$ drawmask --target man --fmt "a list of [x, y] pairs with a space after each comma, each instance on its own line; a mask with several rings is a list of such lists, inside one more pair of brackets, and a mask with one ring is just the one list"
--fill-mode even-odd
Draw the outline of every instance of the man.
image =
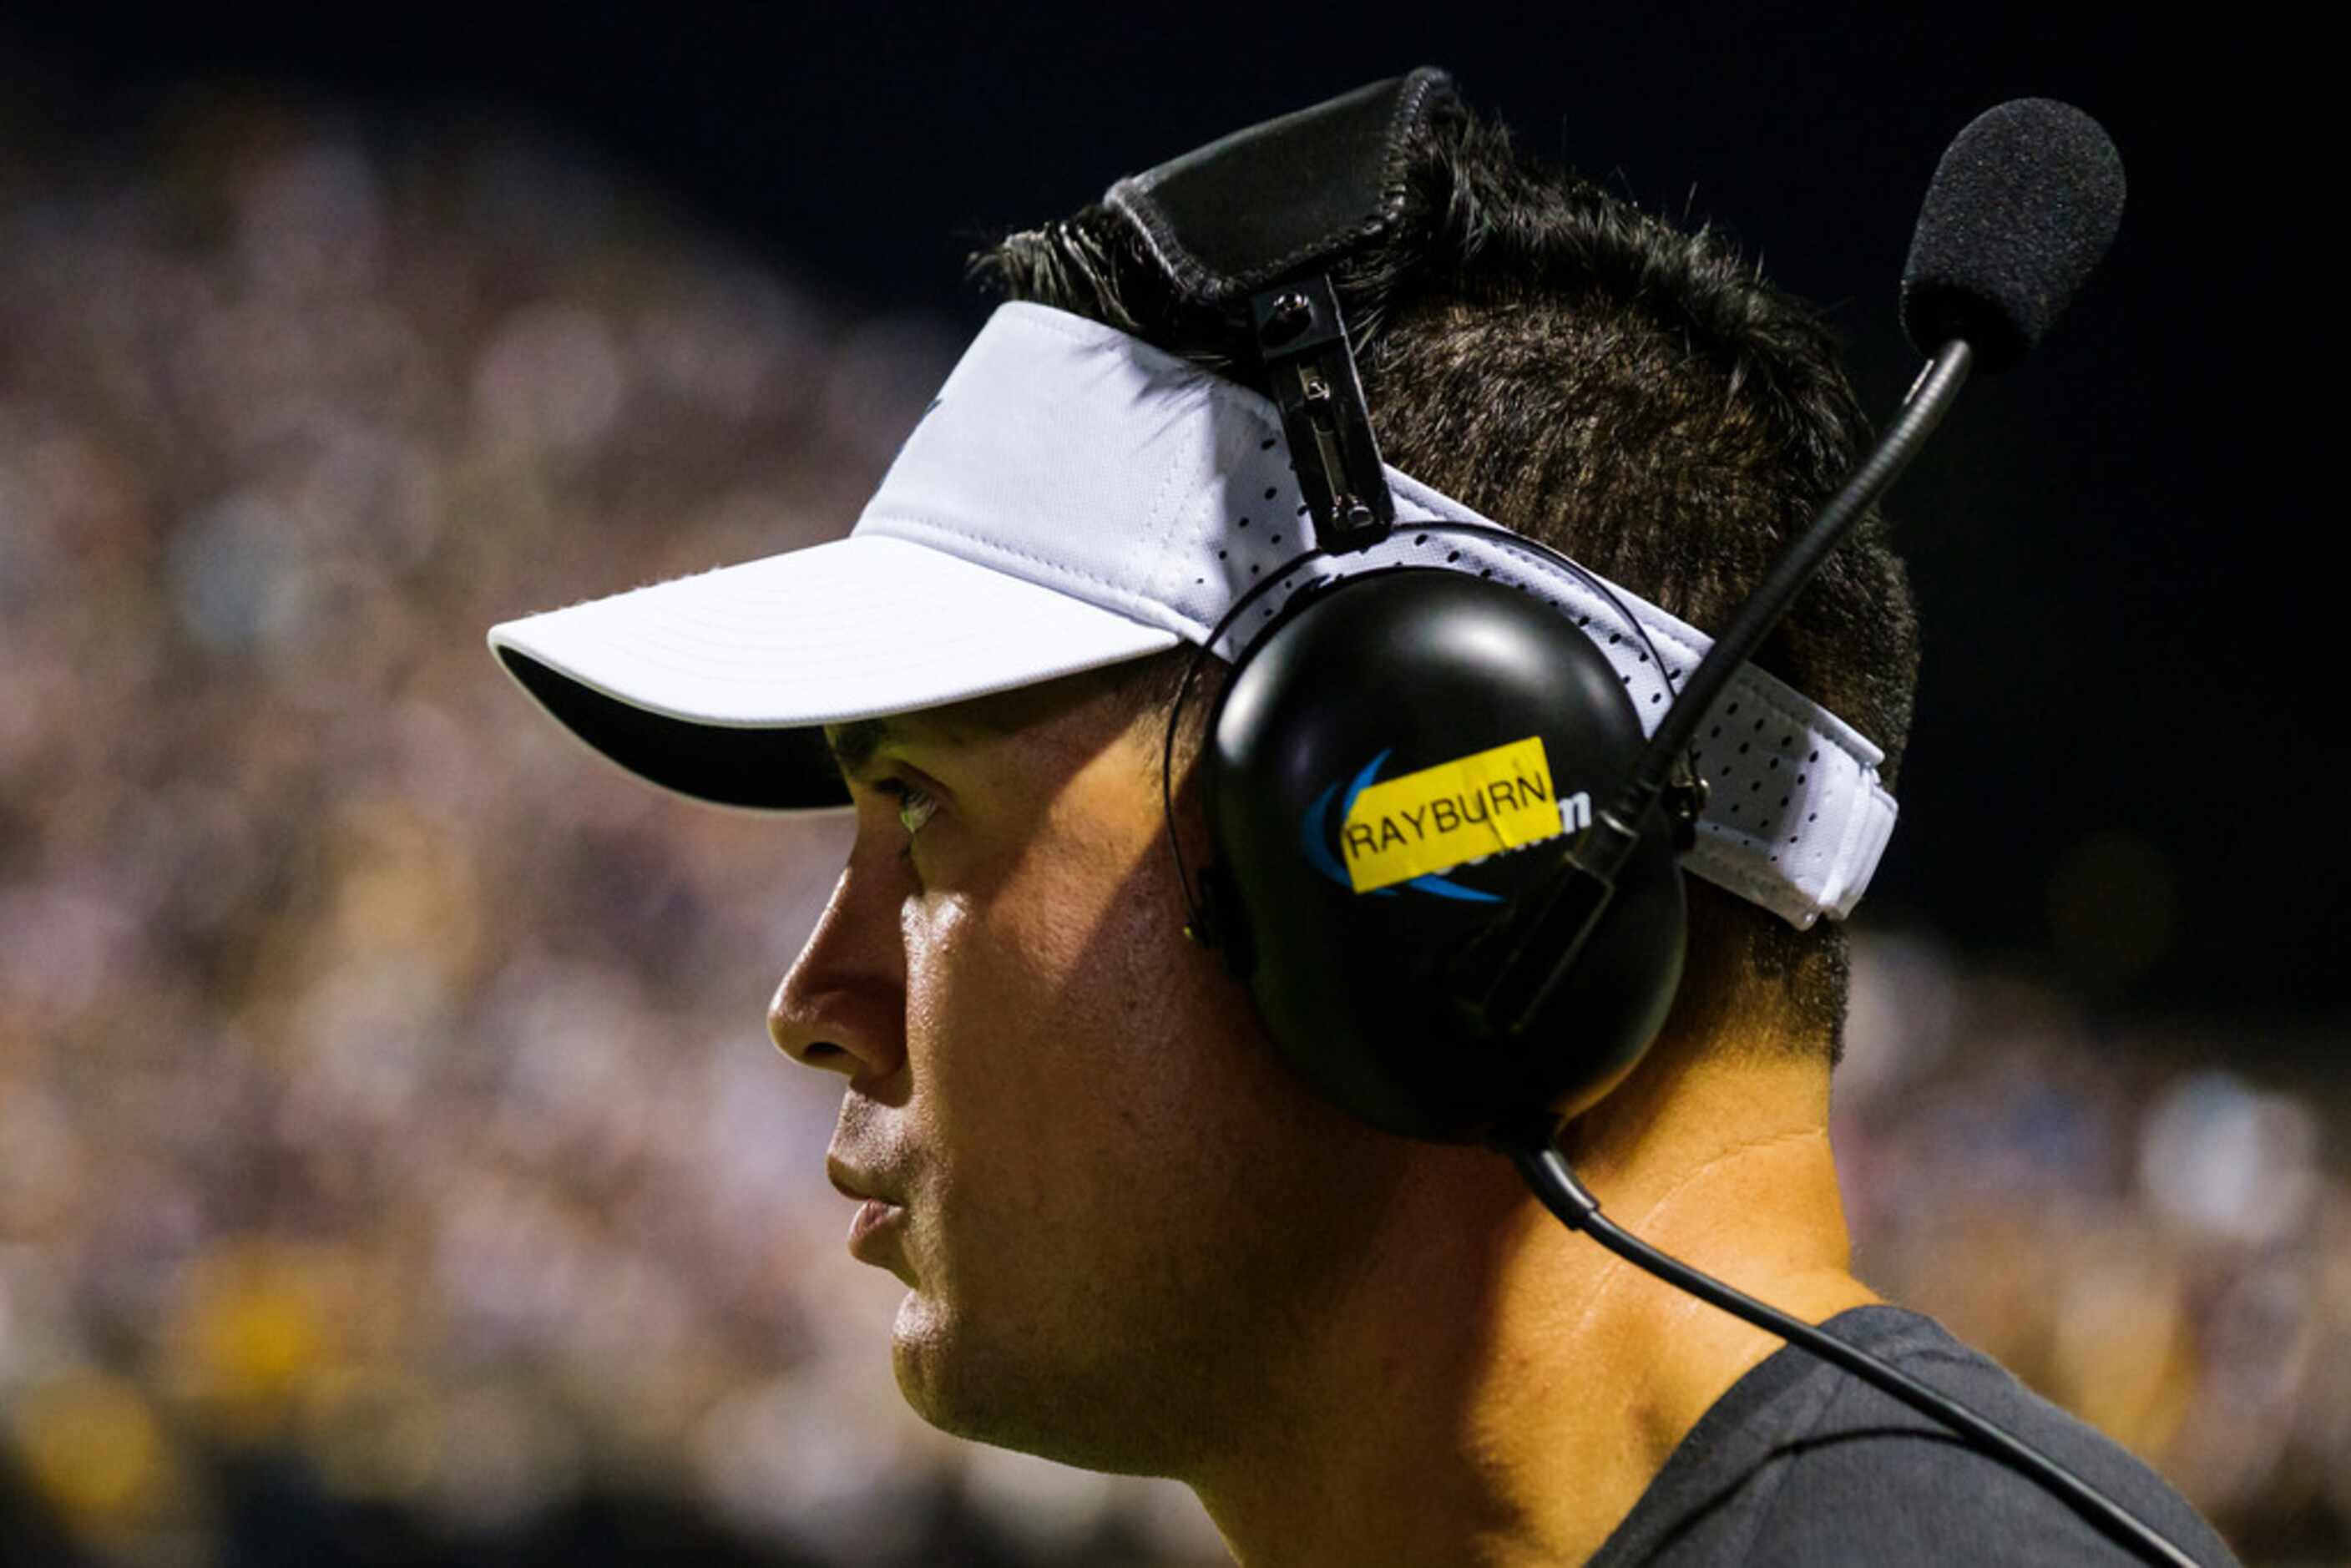
[[[1270, 1049], [1264, 1021], [1170, 873], [1170, 832], [1193, 867], [1217, 860], [1198, 795], [1197, 759], [1224, 662], [1186, 703], [1161, 795], [1176, 689], [1198, 643], [1230, 662], [1254, 652], [1244, 594], [1299, 577], [1301, 502], [1265, 402], [1220, 377], [1251, 362], [1240, 327], [1172, 283], [1165, 236], [1116, 199], [994, 247], [977, 269], [1012, 299], [958, 367], [851, 539], [499, 627], [491, 641], [532, 695], [599, 749], [656, 781], [709, 799], [789, 809], [829, 804], [845, 782], [858, 836], [827, 909], [774, 998], [769, 1029], [782, 1051], [844, 1079], [830, 1176], [861, 1204], [851, 1249], [906, 1284], [891, 1348], [901, 1390], [922, 1416], [949, 1432], [1089, 1468], [1185, 1479], [1247, 1565], [2095, 1560], [2119, 1549], [2039, 1487], [1845, 1375], [1617, 1261], [1553, 1221], [1490, 1149], [1399, 1137], [1334, 1108]], [[1665, 702], [1679, 673], [1854, 462], [1865, 431], [1821, 327], [1707, 234], [1687, 235], [1520, 154], [1425, 71], [1389, 90], [1393, 217], [1335, 264], [1373, 423], [1407, 525], [1374, 558], [1514, 580], [1571, 610], [1584, 589], [1437, 524], [1480, 513], [1567, 551], [1632, 600], [1628, 628], [1590, 601], [1635, 711]], [[1666, 1251], [1903, 1365], [2055, 1454], [2206, 1563], [2228, 1560], [2220, 1542], [2145, 1468], [1853, 1277], [1826, 1122], [1847, 974], [1840, 927], [1883, 845], [1915, 682], [1917, 624], [1904, 574], [1873, 520], [1807, 591], [1737, 691], [1780, 719], [1700, 747], [1716, 790], [1691, 868], [1687, 967], [1662, 1028], [1628, 1075], [1566, 1124], [1560, 1147], [1620, 1223]]]

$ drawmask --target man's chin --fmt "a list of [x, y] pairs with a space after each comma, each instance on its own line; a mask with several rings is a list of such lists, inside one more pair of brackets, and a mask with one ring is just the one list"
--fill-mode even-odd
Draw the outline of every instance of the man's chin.
[[1071, 1386], [1055, 1365], [1007, 1360], [1004, 1345], [992, 1336], [972, 1334], [970, 1321], [958, 1323], [931, 1298], [912, 1291], [901, 1301], [892, 1340], [893, 1370], [903, 1398], [917, 1417], [946, 1435], [1100, 1472], [1155, 1476], [1178, 1475], [1156, 1412], [1146, 1415], [1111, 1389]]
[[904, 1402], [924, 1422], [953, 1437], [1004, 1447], [1025, 1446], [1013, 1440], [1015, 1427], [1028, 1437], [1029, 1418], [1012, 1407], [1019, 1400], [1008, 1398], [1008, 1389], [1034, 1388], [1034, 1379], [1007, 1375], [1000, 1366], [991, 1371], [986, 1347], [974, 1344], [967, 1326], [956, 1323], [941, 1301], [912, 1290], [901, 1301], [893, 1329], [891, 1350], [893, 1375]]
[[918, 1289], [910, 1289], [899, 1304], [892, 1333], [891, 1355], [893, 1376], [907, 1406], [926, 1423], [953, 1436], [987, 1441], [987, 1433], [975, 1429], [978, 1422], [968, 1392], [959, 1385], [968, 1378], [958, 1378], [955, 1338], [937, 1303], [925, 1297]]

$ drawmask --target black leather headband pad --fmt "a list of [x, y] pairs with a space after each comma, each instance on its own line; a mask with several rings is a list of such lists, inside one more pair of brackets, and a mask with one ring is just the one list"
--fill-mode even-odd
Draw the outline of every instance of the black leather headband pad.
[[1398, 220], [1405, 198], [1404, 153], [1407, 137], [1438, 105], [1454, 100], [1451, 78], [1440, 69], [1426, 67], [1236, 132], [1111, 187], [1104, 204], [1135, 225], [1181, 293], [1204, 305], [1229, 301], [1366, 240]]

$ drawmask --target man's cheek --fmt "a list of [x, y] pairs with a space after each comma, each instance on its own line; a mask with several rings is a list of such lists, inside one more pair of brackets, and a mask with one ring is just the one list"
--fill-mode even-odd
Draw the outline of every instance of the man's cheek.
[[1031, 863], [991, 906], [987, 917], [989, 943], [1049, 981], [1074, 972], [1098, 946], [1104, 925], [1118, 916], [1101, 888], [1076, 865], [1050, 867]]
[[954, 1032], [956, 991], [967, 971], [987, 966], [975, 964], [966, 951], [972, 946], [976, 922], [974, 906], [966, 899], [951, 896], [909, 900], [901, 915], [902, 940], [906, 967], [907, 1026], [910, 1047], [925, 1033]]
[[1022, 922], [1000, 898], [932, 898], [908, 907], [901, 927], [905, 943], [905, 997], [907, 1034], [940, 1041], [1019, 1037], [1062, 989], [1062, 943], [1070, 935], [1064, 922]]

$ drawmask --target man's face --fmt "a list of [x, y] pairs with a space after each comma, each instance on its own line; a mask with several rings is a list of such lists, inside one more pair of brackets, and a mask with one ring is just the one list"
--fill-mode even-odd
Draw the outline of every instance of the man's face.
[[831, 1155], [853, 1183], [905, 1208], [862, 1249], [910, 1287], [893, 1325], [893, 1368], [910, 1405], [942, 1429], [1100, 1469], [1175, 1474], [1217, 1421], [1247, 1406], [1313, 1326], [1354, 1250], [1391, 1143], [1322, 1104], [1276, 1061], [1242, 989], [1186, 939], [1157, 783], [1161, 729], [1081, 676], [901, 717], [852, 784], [858, 838], [826, 911], [773, 1001], [769, 1029], [789, 1055], [848, 1077]]

